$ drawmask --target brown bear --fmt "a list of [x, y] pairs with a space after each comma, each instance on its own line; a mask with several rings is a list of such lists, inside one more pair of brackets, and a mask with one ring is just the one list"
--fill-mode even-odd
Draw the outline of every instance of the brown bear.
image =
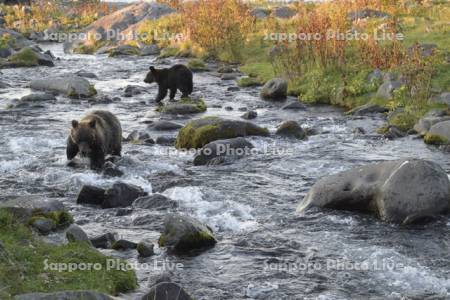
[[177, 89], [180, 90], [182, 94], [182, 98], [188, 97], [192, 93], [193, 89], [193, 75], [191, 70], [184, 65], [178, 64], [168, 68], [160, 69], [156, 69], [151, 65], [150, 70], [143, 82], [150, 84], [154, 82], [158, 83], [158, 94], [155, 100], [158, 103], [162, 101], [167, 95], [167, 90], [170, 90], [170, 100], [174, 100]]
[[79, 152], [82, 157], [89, 157], [91, 169], [100, 169], [103, 167], [105, 160], [105, 156], [109, 154], [117, 156], [121, 156], [122, 130], [121, 125], [116, 116], [109, 112], [100, 110], [90, 113], [79, 121], [73, 120], [72, 123], [72, 127], [67, 142], [67, 147], [66, 152], [68, 160], [72, 160]]

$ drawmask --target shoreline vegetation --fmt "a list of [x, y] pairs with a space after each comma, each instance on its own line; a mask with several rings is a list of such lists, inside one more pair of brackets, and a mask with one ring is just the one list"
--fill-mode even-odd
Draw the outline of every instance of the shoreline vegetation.
[[[168, 6], [174, 12], [140, 22], [133, 28], [137, 34], [136, 40], [124, 42], [99, 39], [81, 43], [71, 50], [81, 54], [108, 53], [112, 57], [119, 55], [142, 55], [140, 49], [147, 47], [152, 54], [159, 53], [159, 58], [174, 57], [190, 58], [189, 66], [197, 71], [207, 71], [208, 62], [217, 62], [225, 73], [233, 73], [236, 67], [247, 76], [239, 78], [237, 84], [243, 88], [263, 85], [274, 78], [283, 78], [287, 83], [287, 93], [304, 103], [335, 105], [345, 108], [350, 116], [379, 111], [387, 114], [386, 125], [379, 129], [380, 134], [390, 133], [394, 127], [401, 134], [419, 133], [427, 144], [448, 145], [448, 139], [436, 133], [419, 132], [415, 126], [422, 118], [437, 110], [441, 113], [434, 117], [448, 117], [450, 100], [440, 97], [450, 91], [450, 3], [443, 1], [348, 0], [314, 3], [300, 2], [279, 7], [260, 0], [247, 3], [236, 0], [201, 0], [184, 2], [179, 0], [160, 0], [159, 4]], [[7, 287], [0, 286], [0, 299], [8, 299], [13, 295], [31, 291], [94, 290], [115, 295], [135, 289], [137, 285], [134, 272], [110, 271], [61, 273], [41, 271], [43, 259], [61, 262], [97, 262], [103, 265], [107, 257], [82, 241], [55, 246], [40, 241], [28, 224], [19, 223], [9, 212], [0, 209], [0, 282]], [[40, 42], [44, 31], [56, 33], [83, 32], [93, 24], [121, 7], [92, 0], [83, 2], [51, 1], [33, 1], [32, 6], [22, 5], [7, 6], [0, 3], [0, 26], [17, 31], [26, 37]], [[30, 49], [10, 56], [9, 65], [26, 66], [44, 65], [46, 60]], [[0, 51], [14, 45], [14, 36], [0, 35]], [[207, 109], [202, 101], [195, 104], [200, 112]], [[0, 57], [0, 67], [5, 60]], [[209, 140], [200, 143], [203, 147]]]

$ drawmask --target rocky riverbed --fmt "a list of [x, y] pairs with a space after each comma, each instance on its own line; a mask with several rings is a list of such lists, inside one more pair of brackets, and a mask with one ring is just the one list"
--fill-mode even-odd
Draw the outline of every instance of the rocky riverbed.
[[[375, 133], [385, 120], [383, 115], [361, 116], [347, 116], [339, 109], [327, 106], [318, 106], [292, 110], [281, 109], [286, 103], [260, 100], [258, 87], [237, 89], [235, 80], [223, 80], [213, 71], [194, 74], [194, 97], [203, 98], [207, 108], [206, 112], [186, 115], [160, 114], [153, 100], [157, 92], [156, 86], [144, 85], [143, 80], [149, 66], [166, 67], [177, 62], [186, 63], [183, 59], [158, 60], [154, 57], [116, 57], [64, 54], [60, 44], [40, 45], [60, 58], [52, 68], [44, 66], [33, 68], [3, 69], [0, 79], [6, 85], [0, 89], [0, 196], [33, 195], [62, 201], [73, 215], [76, 223], [91, 237], [113, 231], [123, 239], [137, 243], [144, 238], [153, 244], [155, 254], [147, 258], [138, 258], [136, 250], [101, 250], [106, 254], [126, 259], [136, 266], [140, 290], [120, 297], [124, 299], [134, 299], [148, 291], [154, 276], [170, 270], [170, 277], [196, 299], [403, 299], [409, 297], [416, 299], [448, 299], [450, 295], [449, 265], [450, 219], [445, 216], [425, 225], [401, 226], [382, 222], [374, 216], [358, 213], [316, 208], [300, 213], [296, 212], [297, 207], [313, 185], [322, 177], [367, 164], [393, 159], [420, 158], [435, 162], [448, 173], [450, 166], [448, 155], [412, 136], [390, 141]], [[252, 122], [269, 130], [269, 136], [247, 137], [255, 150], [251, 155], [216, 166], [193, 166], [193, 153], [176, 152], [173, 142], [180, 126], [153, 126], [163, 120], [183, 125], [195, 118], [213, 116], [236, 120], [249, 111], [257, 112]], [[78, 119], [94, 108], [108, 110], [116, 114], [122, 123], [125, 137], [136, 130], [148, 139], [165, 143], [129, 142], [124, 143], [123, 156], [116, 164], [123, 175], [119, 178], [104, 176], [92, 171], [82, 162], [75, 168], [68, 166], [65, 155], [65, 143], [72, 119]], [[158, 239], [164, 228], [164, 218], [170, 212], [186, 214], [209, 226], [218, 242], [215, 246], [197, 255], [189, 256], [172, 255], [158, 245]], [[101, 208], [76, 204], [77, 195], [85, 184], [109, 189], [117, 181], [133, 184], [150, 194], [159, 193], [171, 199], [171, 204], [160, 209], [130, 208]], [[25, 101], [14, 100], [36, 92], [28, 87], [31, 81], [52, 76], [65, 76], [81, 71], [97, 92], [97, 96], [79, 99], [63, 93], [53, 97], [30, 97]], [[275, 135], [278, 125], [287, 120], [297, 121], [309, 136], [305, 139]], [[210, 65], [209, 70], [216, 70], [217, 66]]]

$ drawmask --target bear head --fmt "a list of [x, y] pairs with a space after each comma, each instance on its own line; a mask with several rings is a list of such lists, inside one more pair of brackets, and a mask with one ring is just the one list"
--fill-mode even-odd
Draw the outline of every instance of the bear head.
[[92, 118], [93, 119], [83, 119], [82, 121], [72, 120], [72, 126], [70, 136], [73, 142], [78, 146], [80, 155], [85, 157], [89, 156], [92, 152], [95, 146], [97, 133], [96, 126], [96, 119]]
[[150, 84], [154, 82], [158, 82], [159, 76], [159, 72], [161, 71], [156, 69], [152, 66], [150, 66], [150, 70], [147, 74], [145, 80], [144, 78], [144, 82]]

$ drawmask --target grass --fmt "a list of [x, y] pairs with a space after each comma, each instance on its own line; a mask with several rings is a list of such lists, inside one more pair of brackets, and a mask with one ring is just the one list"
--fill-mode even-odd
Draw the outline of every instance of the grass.
[[[4, 209], [0, 209], [0, 299], [11, 299], [15, 295], [32, 292], [53, 292], [67, 290], [93, 290], [114, 295], [132, 290], [138, 287], [134, 271], [125, 271], [113, 269], [107, 271], [107, 257], [85, 243], [72, 243], [57, 246], [45, 243], [37, 238], [32, 232], [28, 226], [19, 223], [15, 217]], [[71, 272], [65, 271], [61, 272], [52, 268], [46, 268], [46, 261], [48, 266], [52, 263], [71, 264], [97, 264], [101, 266], [100, 270], [83, 271], [77, 270]], [[60, 216], [56, 219], [61, 221]]]

